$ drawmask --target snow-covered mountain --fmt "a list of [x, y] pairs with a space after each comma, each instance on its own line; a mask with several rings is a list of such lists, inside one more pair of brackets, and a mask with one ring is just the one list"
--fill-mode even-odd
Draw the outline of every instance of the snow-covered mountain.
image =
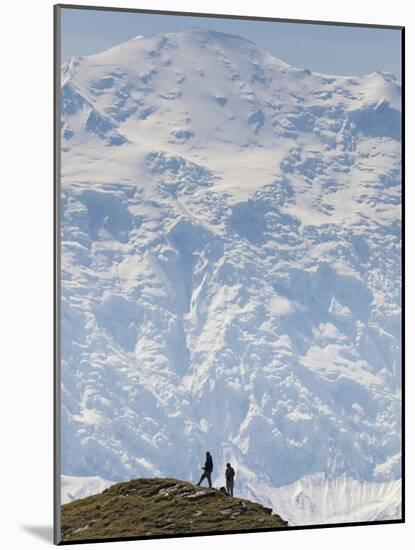
[[72, 59], [62, 66], [62, 472], [70, 476], [97, 476], [113, 481], [142, 476], [168, 476], [197, 480], [206, 449], [213, 454], [215, 484], [222, 485], [226, 460], [236, 465], [238, 493], [265, 499], [264, 486], [271, 492], [323, 471], [329, 487], [343, 483], [337, 478], [367, 482], [383, 482], [395, 491], [400, 475], [401, 422], [400, 347], [401, 155], [401, 85], [392, 74], [378, 73], [357, 77], [326, 76], [290, 66], [245, 39], [202, 29], [134, 39], [96, 55]]
[[274, 489], [265, 486], [261, 487], [255, 487], [252, 492], [252, 496], [261, 495], [261, 500], [276, 507], [291, 526], [376, 521], [401, 518], [402, 509], [401, 488], [401, 481], [378, 482], [358, 481], [343, 476], [333, 479], [329, 479], [323, 474], [315, 474], [305, 477], [289, 485]]

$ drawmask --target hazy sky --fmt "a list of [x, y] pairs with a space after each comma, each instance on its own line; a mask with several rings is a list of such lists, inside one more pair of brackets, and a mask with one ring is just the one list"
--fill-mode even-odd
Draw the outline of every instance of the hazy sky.
[[293, 65], [322, 73], [342, 75], [358, 75], [380, 70], [393, 72], [396, 76], [401, 77], [401, 34], [399, 30], [292, 23], [197, 17], [89, 10], [62, 8], [62, 62], [72, 56], [87, 55], [101, 51], [127, 40], [139, 34], [148, 35], [164, 32], [178, 31], [191, 27], [202, 27], [238, 35], [251, 40], [261, 47], [271, 52], [277, 57]]

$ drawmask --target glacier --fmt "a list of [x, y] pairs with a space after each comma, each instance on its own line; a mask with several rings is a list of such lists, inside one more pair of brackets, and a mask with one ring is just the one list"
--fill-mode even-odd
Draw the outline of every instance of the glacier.
[[[293, 522], [356, 521], [355, 517], [400, 518], [401, 421], [401, 84], [393, 74], [382, 72], [352, 77], [322, 75], [289, 65], [241, 37], [197, 28], [130, 40], [96, 55], [72, 58], [62, 65], [61, 86], [61, 451], [64, 480], [77, 479], [76, 487], [100, 489], [103, 484], [137, 477], [166, 476], [197, 481], [206, 449], [214, 456], [213, 484], [222, 485], [227, 460], [236, 468], [236, 494], [268, 503]], [[347, 503], [355, 487], [362, 507], [366, 507], [366, 516]], [[343, 504], [322, 505], [322, 496], [332, 492]], [[300, 492], [315, 503], [309, 507], [295, 499]]]

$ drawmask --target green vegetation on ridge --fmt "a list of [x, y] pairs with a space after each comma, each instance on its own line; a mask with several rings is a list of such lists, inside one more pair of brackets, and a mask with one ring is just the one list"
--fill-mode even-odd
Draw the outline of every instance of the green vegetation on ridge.
[[190, 483], [171, 478], [142, 478], [116, 484], [101, 493], [71, 502], [62, 506], [61, 531], [63, 541], [89, 540], [109, 538], [207, 533], [217, 531], [235, 531], [267, 529], [277, 529], [288, 524], [277, 515], [273, 515], [271, 509], [247, 500], [231, 497], [219, 490], [200, 487]]

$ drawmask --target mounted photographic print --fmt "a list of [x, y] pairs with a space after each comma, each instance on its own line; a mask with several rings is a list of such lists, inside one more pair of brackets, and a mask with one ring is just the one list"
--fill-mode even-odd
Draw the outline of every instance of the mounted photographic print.
[[301, 529], [308, 527], [403, 522], [402, 352], [403, 44], [404, 28], [398, 27], [55, 5], [55, 321], [55, 540], [57, 544]]

